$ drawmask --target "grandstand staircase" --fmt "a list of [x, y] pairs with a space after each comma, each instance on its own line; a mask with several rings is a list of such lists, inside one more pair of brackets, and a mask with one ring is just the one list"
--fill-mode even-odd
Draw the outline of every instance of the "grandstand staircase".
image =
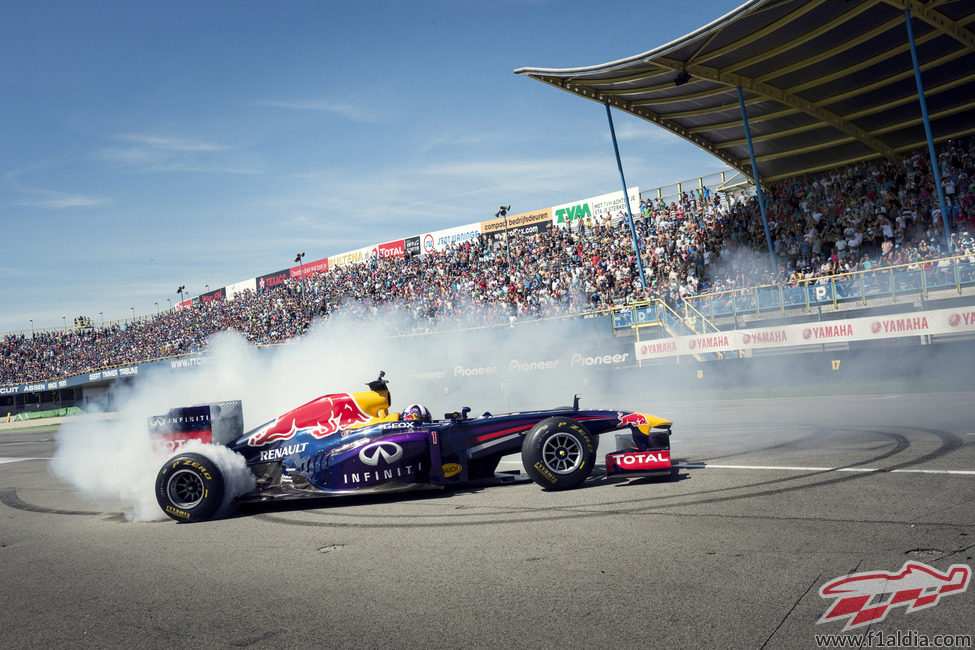
[[[635, 318], [631, 316], [632, 326], [636, 333], [637, 342], [641, 341], [641, 332], [643, 328], [661, 328], [657, 330], [673, 338], [688, 335], [704, 335], [708, 333], [720, 333], [721, 329], [701, 312], [687, 302], [683, 303], [680, 308], [683, 315], [662, 300], [658, 299], [650, 303], [652, 318], [638, 323]], [[698, 361], [717, 359], [724, 359], [724, 354], [719, 352], [692, 355]], [[663, 338], [662, 334], [651, 338]]]

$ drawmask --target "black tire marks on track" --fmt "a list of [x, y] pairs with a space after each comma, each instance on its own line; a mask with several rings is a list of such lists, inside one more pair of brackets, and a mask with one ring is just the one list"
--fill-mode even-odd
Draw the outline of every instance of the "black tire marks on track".
[[[674, 495], [662, 495], [621, 502], [617, 500], [600, 503], [559, 507], [555, 506], [524, 508], [491, 506], [492, 513], [486, 513], [474, 507], [472, 513], [460, 515], [464, 521], [442, 521], [459, 515], [439, 514], [378, 515], [383, 521], [373, 523], [365, 521], [301, 521], [270, 513], [254, 515], [261, 520], [286, 525], [320, 527], [326, 526], [372, 528], [412, 528], [432, 525], [426, 522], [392, 523], [397, 519], [438, 519], [437, 526], [469, 526], [550, 521], [574, 518], [644, 514], [715, 517], [732, 517], [736, 515], [701, 514], [693, 515], [667, 512], [674, 508], [711, 504], [777, 495], [864, 479], [876, 475], [925, 463], [949, 454], [965, 444], [959, 436], [945, 431], [915, 428], [901, 428], [905, 431], [933, 435], [941, 440], [939, 447], [930, 453], [871, 472], [837, 473], [838, 469], [857, 468], [895, 457], [910, 448], [911, 444], [906, 435], [865, 427], [852, 427], [832, 430], [817, 428], [814, 432], [795, 440], [793, 444], [843, 431], [871, 434], [894, 443], [888, 451], [835, 469], [814, 471], [739, 485]], [[306, 509], [309, 514], [320, 517], [341, 517], [347, 519], [376, 519], [376, 515], [341, 513], [331, 513], [327, 507], [314, 510]], [[503, 518], [506, 512], [510, 515], [527, 515], [544, 512], [545, 516]], [[824, 477], [819, 481], [796, 483], [813, 477]], [[778, 519], [783, 517], [764, 516], [747, 518]], [[781, 449], [791, 445], [786, 443], [770, 447]], [[749, 489], [753, 490], [742, 494], [725, 494]], [[844, 522], [851, 519], [831, 518], [830, 521]], [[816, 521], [820, 519], [799, 517], [794, 519]], [[877, 523], [918, 523], [878, 521]], [[471, 520], [481, 516], [482, 521]], [[618, 484], [621, 489], [627, 484]]]
[[30, 504], [20, 499], [15, 488], [2, 488], [0, 491], [0, 502], [9, 507], [20, 510], [37, 513], [65, 515], [77, 515], [96, 516], [104, 514], [100, 512], [60, 509], [52, 508]]
[[[357, 514], [349, 512], [351, 504], [348, 500], [331, 506], [321, 505], [327, 498], [285, 503], [284, 511], [305, 513], [317, 517], [352, 519], [354, 521], [312, 521], [291, 519], [280, 513], [257, 512], [251, 516], [267, 522], [291, 526], [383, 528], [411, 528], [431, 525], [428, 520], [437, 519], [437, 526], [471, 526], [550, 521], [571, 518], [648, 514], [680, 516], [736, 517], [732, 514], [689, 514], [669, 512], [674, 508], [705, 505], [783, 494], [864, 479], [871, 476], [926, 463], [951, 453], [967, 443], [959, 436], [945, 431], [917, 428], [900, 428], [902, 430], [936, 437], [942, 441], [938, 448], [922, 456], [875, 471], [838, 474], [836, 469], [813, 471], [772, 479], [688, 493], [660, 495], [624, 501], [615, 500], [582, 505], [521, 508], [516, 506], [464, 507], [462, 512], [425, 514]], [[706, 464], [715, 460], [800, 446], [842, 432], [852, 432], [872, 435], [891, 447], [887, 451], [837, 469], [847, 469], [870, 465], [899, 455], [912, 447], [906, 435], [869, 427], [849, 427], [835, 430], [814, 426], [809, 433], [793, 440], [702, 460], [685, 462]], [[104, 516], [104, 512], [60, 509], [34, 505], [24, 501], [17, 495], [17, 488], [2, 488], [0, 492], [0, 503], [15, 509], [37, 513], [65, 515]], [[478, 491], [479, 488], [460, 488], [447, 492], [362, 496], [360, 503], [386, 503], [405, 500], [435, 502], [457, 493]], [[601, 479], [588, 481], [581, 489], [612, 486], [624, 489], [629, 486], [630, 480], [614, 483]], [[282, 509], [282, 504], [253, 503], [243, 507], [250, 511], [274, 507]], [[819, 521], [815, 518], [798, 518], [763, 515], [761, 519], [796, 519]], [[821, 519], [821, 521], [851, 521], [843, 518]], [[343, 512], [333, 512], [332, 507], [343, 508]], [[809, 482], [815, 476], [823, 479]], [[546, 513], [532, 517], [532, 513]], [[412, 520], [409, 524], [398, 520]]]

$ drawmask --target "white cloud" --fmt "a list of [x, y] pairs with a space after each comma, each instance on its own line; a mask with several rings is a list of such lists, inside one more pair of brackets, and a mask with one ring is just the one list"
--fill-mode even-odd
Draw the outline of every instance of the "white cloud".
[[226, 150], [227, 146], [184, 137], [147, 134], [130, 133], [117, 136], [116, 139], [143, 145], [159, 151], [186, 152], [208, 152]]
[[291, 110], [320, 112], [332, 114], [355, 122], [373, 124], [395, 122], [398, 114], [393, 107], [402, 107], [403, 98], [391, 84], [387, 83], [364, 88], [359, 88], [342, 94], [341, 99], [322, 98], [290, 99], [270, 99], [253, 102], [252, 105]]
[[[604, 161], [583, 158], [509, 159], [500, 160], [460, 160], [418, 164], [414, 161], [374, 170], [368, 177], [354, 170], [323, 169], [284, 178], [274, 184], [275, 191], [251, 203], [251, 208], [259, 212], [280, 215], [292, 231], [306, 238], [322, 241], [328, 255], [398, 237], [489, 219], [500, 203], [512, 203], [514, 212], [534, 210], [558, 203], [561, 197], [576, 198], [615, 190], [613, 169]], [[552, 196], [549, 204], [538, 200], [539, 193]], [[606, 178], [606, 184], [599, 183], [598, 178]]]
[[19, 206], [60, 210], [64, 209], [100, 207], [114, 203], [113, 199], [43, 190], [26, 190], [38, 196], [36, 199], [27, 199], [14, 202]]
[[310, 100], [306, 101], [272, 101], [260, 102], [258, 105], [276, 108], [323, 112], [335, 114], [357, 122], [372, 123], [384, 121], [380, 112], [369, 107], [359, 106], [348, 103], [333, 102], [325, 100]]
[[98, 160], [146, 172], [164, 173], [169, 172], [239, 174], [255, 174], [260, 172], [260, 164], [255, 156], [235, 153], [232, 147], [208, 141], [173, 135], [126, 133], [113, 138], [128, 143], [132, 146], [100, 148], [93, 156]]
[[21, 179], [32, 174], [42, 174], [46, 177], [52, 176], [51, 170], [60, 165], [59, 161], [48, 160], [35, 163], [23, 169], [9, 170], [3, 174], [8, 187], [27, 198], [11, 201], [11, 205], [34, 208], [61, 210], [79, 208], [91, 208], [114, 204], [112, 198], [45, 189], [24, 184]]

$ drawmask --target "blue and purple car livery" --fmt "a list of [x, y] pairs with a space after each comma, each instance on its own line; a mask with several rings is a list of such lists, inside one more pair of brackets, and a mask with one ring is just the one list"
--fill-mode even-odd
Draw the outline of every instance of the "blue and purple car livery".
[[219, 510], [226, 490], [221, 469], [204, 453], [187, 452], [180, 448], [190, 440], [225, 446], [242, 456], [255, 481], [255, 489], [235, 498], [242, 502], [456, 486], [495, 478], [500, 458], [520, 452], [526, 474], [545, 489], [562, 490], [578, 486], [593, 473], [597, 436], [611, 431], [630, 430], [623, 449], [606, 454], [606, 474], [668, 475], [672, 473], [669, 439], [672, 422], [644, 413], [613, 410], [580, 410], [577, 397], [572, 407], [469, 417], [469, 408], [446, 414], [442, 420], [406, 420], [390, 410], [390, 393], [382, 372], [377, 380], [368, 383], [368, 391], [323, 395], [244, 434], [240, 401], [234, 401], [179, 408], [149, 419], [149, 432], [155, 446], [173, 453], [156, 475], [156, 497], [165, 514], [179, 521], [198, 521], [210, 518]]

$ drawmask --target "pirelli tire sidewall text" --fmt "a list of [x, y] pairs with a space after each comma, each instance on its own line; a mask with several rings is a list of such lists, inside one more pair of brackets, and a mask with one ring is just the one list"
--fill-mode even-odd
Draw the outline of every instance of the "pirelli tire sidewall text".
[[221, 505], [225, 490], [224, 477], [216, 464], [204, 455], [192, 453], [176, 455], [167, 461], [158, 472], [155, 487], [157, 501], [164, 512], [173, 519], [180, 522], [196, 522], [206, 520], [213, 516]]
[[589, 477], [593, 470], [596, 453], [596, 446], [592, 436], [583, 425], [568, 417], [550, 417], [536, 424], [524, 438], [522, 448], [522, 460], [526, 472], [538, 485], [551, 490], [562, 490], [574, 488], [579, 485]]

